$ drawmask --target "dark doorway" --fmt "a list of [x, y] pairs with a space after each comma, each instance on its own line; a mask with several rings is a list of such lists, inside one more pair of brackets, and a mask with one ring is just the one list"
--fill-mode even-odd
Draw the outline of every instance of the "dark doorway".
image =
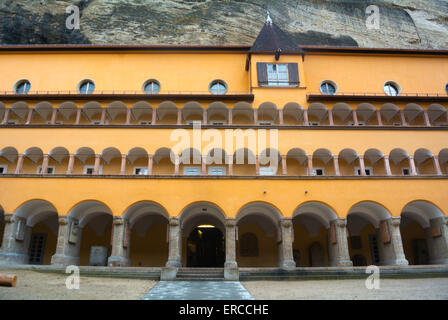
[[425, 239], [414, 239], [412, 240], [414, 255], [414, 264], [417, 265], [424, 265], [429, 264], [429, 256], [428, 252], [427, 243]]
[[225, 256], [224, 249], [225, 247], [223, 233], [217, 228], [206, 228], [196, 227], [190, 234], [187, 240], [187, 267], [224, 267]]

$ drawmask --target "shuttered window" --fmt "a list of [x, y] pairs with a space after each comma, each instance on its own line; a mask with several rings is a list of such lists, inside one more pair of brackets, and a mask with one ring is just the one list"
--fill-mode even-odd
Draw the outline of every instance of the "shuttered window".
[[298, 63], [277, 64], [261, 63], [257, 63], [257, 70], [258, 82], [259, 86], [278, 87], [295, 87], [299, 86]]

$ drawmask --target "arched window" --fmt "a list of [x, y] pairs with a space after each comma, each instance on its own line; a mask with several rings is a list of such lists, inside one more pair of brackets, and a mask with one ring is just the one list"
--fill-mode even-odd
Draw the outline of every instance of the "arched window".
[[247, 257], [253, 257], [258, 256], [259, 252], [258, 251], [258, 240], [255, 234], [249, 232], [243, 234], [240, 241], [240, 256]]
[[383, 87], [385, 93], [389, 96], [397, 96], [399, 95], [401, 90], [400, 89], [399, 85], [397, 83], [390, 81], [389, 81], [385, 83]]
[[14, 92], [17, 94], [27, 94], [30, 89], [31, 85], [29, 81], [27, 80], [20, 80], [15, 84], [14, 88]]
[[333, 81], [326, 80], [322, 82], [320, 86], [320, 90], [322, 94], [331, 95], [332, 95], [336, 94], [337, 90], [337, 86], [336, 85]]
[[144, 93], [149, 94], [155, 94], [159, 93], [161, 87], [159, 82], [155, 80], [149, 80], [144, 83], [143, 88]]
[[95, 85], [93, 81], [91, 80], [84, 80], [80, 82], [78, 86], [78, 92], [82, 94], [90, 94], [94, 91], [95, 87]]
[[210, 93], [214, 94], [219, 95], [225, 94], [227, 91], [227, 86], [225, 82], [221, 80], [216, 80], [212, 81], [209, 87], [209, 89]]

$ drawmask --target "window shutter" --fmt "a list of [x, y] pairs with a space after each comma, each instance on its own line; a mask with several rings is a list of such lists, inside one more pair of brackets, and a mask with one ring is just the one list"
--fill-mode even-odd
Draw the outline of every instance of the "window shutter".
[[261, 86], [266, 85], [268, 84], [267, 65], [268, 64], [264, 63], [257, 62], [257, 67], [258, 85]]
[[299, 86], [299, 79], [298, 68], [298, 64], [296, 63], [288, 63], [289, 81], [289, 85]]

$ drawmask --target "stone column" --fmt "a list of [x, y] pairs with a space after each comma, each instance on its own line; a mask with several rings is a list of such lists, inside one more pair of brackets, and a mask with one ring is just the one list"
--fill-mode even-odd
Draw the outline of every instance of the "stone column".
[[303, 110], [304, 126], [309, 126], [308, 111], [306, 108], [305, 110]]
[[333, 156], [334, 167], [335, 173], [336, 176], [340, 176], [341, 175], [339, 165], [338, 156]]
[[330, 222], [330, 228], [328, 231], [328, 246], [329, 262], [329, 266], [352, 266], [353, 264], [350, 258], [348, 246], [347, 233], [347, 223], [346, 219], [339, 219], [334, 220]]
[[228, 155], [228, 168], [229, 170], [228, 175], [233, 176], [233, 155]]
[[126, 154], [122, 154], [121, 156], [121, 160], [120, 175], [125, 175], [126, 173]]
[[56, 108], [52, 110], [52, 114], [50, 123], [51, 125], [55, 125], [57, 116], [57, 113], [58, 109]]
[[152, 111], [152, 119], [151, 124], [154, 125], [156, 124], [157, 118], [157, 112], [154, 108]]
[[2, 124], [6, 124], [8, 122], [10, 113], [10, 108], [6, 108], [8, 109], [5, 109], [5, 113], [2, 121]]
[[357, 116], [357, 114], [356, 110], [352, 110], [352, 114], [353, 118], [354, 126], [358, 126], [359, 124]]
[[41, 173], [42, 175], [46, 175], [47, 173], [49, 160], [49, 156], [48, 154], [44, 154], [43, 156], [43, 160], [41, 168]]
[[433, 160], [435, 169], [437, 175], [443, 175], [441, 170], [440, 163], [439, 164], [438, 156], [433, 156]]
[[29, 109], [27, 119], [25, 124], [31, 124], [32, 119], [34, 111], [34, 109]]
[[65, 266], [72, 265], [80, 265], [80, 250], [82, 234], [82, 230], [79, 226], [77, 219], [71, 219], [66, 216], [60, 216], [58, 220], [59, 222], [59, 226], [57, 242], [56, 253], [52, 256], [51, 263], [53, 265]]
[[147, 172], [148, 175], [152, 175], [153, 169], [153, 155], [148, 155], [148, 159]]
[[295, 270], [296, 266], [293, 256], [293, 232], [292, 230], [293, 226], [292, 219], [282, 218], [280, 222], [281, 234], [281, 240], [278, 247], [279, 259], [278, 264], [280, 268], [287, 270]]
[[23, 154], [19, 154], [18, 157], [16, 168], [15, 174], [21, 174], [22, 172], [23, 163], [24, 159], [24, 155]]
[[448, 217], [442, 216], [430, 220], [430, 228], [425, 229], [425, 233], [428, 247], [429, 257], [429, 264], [448, 264], [448, 230], [447, 225], [448, 221]]
[[378, 246], [380, 258], [380, 265], [408, 265], [408, 261], [405, 257], [403, 247], [400, 230], [400, 217], [394, 217], [380, 222], [380, 227], [377, 231]]
[[106, 115], [106, 108], [103, 108], [101, 114], [100, 124], [103, 125], [105, 125]]
[[182, 123], [182, 110], [180, 109], [178, 109], [177, 118], [177, 125], [181, 125]]
[[417, 174], [414, 158], [413, 156], [409, 156], [409, 162], [411, 170], [411, 175], [416, 176]]
[[177, 217], [171, 217], [169, 220], [169, 253], [168, 260], [165, 267], [178, 268], [182, 266], [181, 259], [181, 250], [182, 250], [181, 246], [182, 242], [181, 241], [182, 237], [181, 232], [179, 220]]
[[75, 156], [74, 154], [70, 154], [69, 157], [69, 159], [67, 171], [66, 173], [70, 175], [71, 174], [73, 173], [74, 162], [75, 160]]
[[258, 109], [254, 109], [253, 112], [254, 110], [254, 124], [257, 125], [258, 123]]
[[234, 281], [239, 281], [239, 275], [238, 268], [236, 260], [236, 223], [235, 219], [231, 218], [226, 220], [226, 247], [225, 245], [226, 251], [226, 259], [224, 267], [224, 276], [225, 280]]
[[387, 176], [391, 176], [392, 174], [390, 166], [389, 157], [390, 156], [384, 156], [384, 162], [386, 174]]
[[203, 122], [202, 120], [203, 125], [207, 125], [207, 109], [204, 108], [203, 111]]
[[383, 126], [381, 114], [381, 111], [380, 110], [376, 110], [376, 111], [378, 126]]
[[129, 108], [127, 108], [126, 113], [126, 120], [125, 125], [130, 125], [131, 115], [131, 109]]
[[96, 154], [95, 157], [94, 170], [93, 174], [96, 175], [100, 174], [99, 173], [100, 163], [101, 156], [100, 154]]
[[308, 176], [312, 176], [314, 175], [313, 172], [313, 157], [311, 156], [307, 156], [308, 164]]
[[179, 170], [180, 162], [179, 155], [175, 155], [175, 162], [174, 175], [179, 175]]
[[365, 167], [364, 158], [363, 156], [359, 156], [360, 171], [360, 175], [362, 176], [366, 176]]
[[408, 126], [408, 124], [405, 117], [404, 110], [400, 110], [399, 113], [400, 113], [400, 117], [402, 125], [403, 126]]
[[328, 112], [329, 124], [330, 126], [334, 126], [334, 122], [332, 110], [329, 109]]
[[287, 157], [286, 155], [282, 155], [281, 157], [282, 161], [282, 173], [283, 175], [287, 175], [288, 174], [287, 171]]
[[122, 267], [130, 265], [129, 255], [130, 249], [130, 229], [129, 222], [121, 217], [113, 217], [112, 251], [111, 255], [108, 259], [108, 266], [115, 267]]
[[231, 125], [233, 124], [233, 111], [232, 109], [228, 109], [228, 124]]
[[284, 119], [283, 110], [281, 109], [278, 110], [279, 120], [279, 124], [282, 125], [284, 124]]
[[255, 167], [256, 175], [258, 176], [260, 173], [260, 167], [259, 156], [257, 156], [259, 155], [255, 156]]
[[425, 122], [425, 125], [429, 127], [433, 126], [431, 124], [427, 110], [423, 110], [423, 114]]
[[0, 263], [5, 264], [27, 264], [29, 259], [28, 252], [31, 236], [31, 232], [32, 228], [26, 225], [26, 219], [20, 218], [11, 214], [5, 214], [5, 225], [2, 245], [0, 253]]
[[75, 125], [79, 125], [80, 124], [81, 116], [82, 109], [80, 108], [78, 108], [77, 111], [76, 116]]
[[201, 160], [202, 160], [201, 163], [201, 175], [205, 176], [206, 174], [207, 176], [207, 169], [206, 165], [207, 157], [206, 155], [202, 155]]

